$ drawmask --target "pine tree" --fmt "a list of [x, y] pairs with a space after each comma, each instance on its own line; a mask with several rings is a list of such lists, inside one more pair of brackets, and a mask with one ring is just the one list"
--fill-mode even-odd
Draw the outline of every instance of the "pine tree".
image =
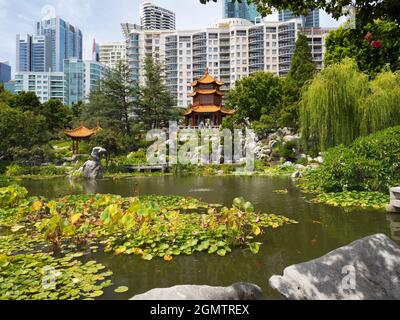
[[311, 49], [308, 43], [307, 38], [304, 34], [300, 33], [296, 42], [296, 48], [294, 54], [292, 58], [291, 67], [288, 76], [288, 78], [296, 83], [297, 87], [301, 89], [305, 83], [309, 80], [313, 78], [316, 72], [316, 66], [312, 59]]
[[132, 124], [134, 111], [140, 101], [139, 86], [133, 79], [128, 65], [121, 61], [114, 69], [110, 70], [106, 76], [100, 82], [96, 89], [91, 92], [90, 97], [90, 102], [86, 110], [86, 118], [91, 120], [91, 122], [99, 121], [102, 126], [108, 128], [116, 130], [121, 133], [128, 136], [132, 134]]
[[135, 113], [139, 120], [144, 124], [147, 129], [160, 128], [168, 125], [168, 121], [178, 118], [174, 108], [174, 101], [165, 84], [165, 77], [164, 75], [165, 71], [162, 65], [153, 59], [152, 55], [146, 55], [144, 68], [145, 84], [140, 88], [141, 94], [141, 103], [136, 106]]

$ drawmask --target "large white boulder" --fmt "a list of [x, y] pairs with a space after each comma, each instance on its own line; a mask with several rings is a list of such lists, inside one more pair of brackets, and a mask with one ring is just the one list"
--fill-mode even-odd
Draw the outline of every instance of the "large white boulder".
[[377, 234], [354, 242], [347, 246], [335, 250], [322, 257], [312, 261], [291, 266], [285, 269], [283, 276], [274, 276], [270, 278], [269, 284], [286, 298], [292, 300], [376, 300], [385, 299], [396, 300], [400, 299], [400, 247], [385, 235]]

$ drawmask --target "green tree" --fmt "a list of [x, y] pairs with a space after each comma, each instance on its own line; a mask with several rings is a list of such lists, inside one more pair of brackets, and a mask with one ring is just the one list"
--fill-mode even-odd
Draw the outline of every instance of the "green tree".
[[316, 66], [312, 59], [311, 49], [308, 44], [307, 37], [301, 33], [298, 37], [294, 54], [292, 58], [291, 67], [287, 77], [284, 81], [284, 94], [282, 103], [284, 107], [280, 111], [277, 122], [280, 127], [291, 127], [298, 130], [299, 120], [299, 102], [301, 95], [301, 93], [308, 81], [312, 79], [316, 72]]
[[360, 135], [360, 101], [368, 92], [368, 76], [358, 70], [356, 63], [350, 59], [345, 59], [342, 63], [333, 65], [323, 69], [321, 73], [317, 75], [308, 88], [303, 94], [300, 111], [300, 119], [302, 136], [305, 148], [316, 148], [323, 151], [331, 147], [341, 144], [349, 145], [355, 139]]
[[[290, 72], [289, 70], [288, 78], [294, 81], [299, 89], [301, 89], [305, 83], [309, 80], [313, 78], [316, 72], [316, 66], [312, 58], [311, 48], [308, 44], [307, 38], [304, 34], [300, 33], [296, 42], [296, 46], [295, 51], [292, 58]], [[298, 100], [299, 96], [294, 99]]]
[[241, 79], [236, 82], [235, 87], [231, 90], [227, 96], [227, 106], [236, 110], [237, 112], [233, 117], [237, 123], [242, 123], [246, 120], [253, 121], [259, 121], [263, 115], [271, 115], [274, 110], [280, 105], [283, 92], [282, 80], [274, 74], [267, 72], [257, 72], [247, 77]]
[[145, 83], [143, 87], [141, 87], [141, 103], [136, 106], [135, 113], [140, 121], [145, 125], [146, 129], [160, 128], [168, 125], [168, 121], [177, 119], [173, 109], [174, 103], [173, 99], [165, 85], [165, 76], [164, 78], [165, 70], [161, 64], [154, 60], [152, 56], [148, 54], [145, 58], [144, 73], [145, 71]]
[[400, 74], [389, 71], [385, 71], [378, 75], [375, 79], [370, 82], [370, 92], [362, 101], [360, 105], [361, 110], [361, 126], [360, 130], [362, 135], [368, 135], [387, 128], [400, 125], [400, 114], [399, 110], [400, 92]]
[[[323, 9], [337, 19], [342, 15], [344, 9], [353, 3], [353, 0], [247, 0], [248, 3], [253, 3], [257, 4], [258, 11], [264, 16], [271, 14], [273, 9], [282, 10], [289, 9], [298, 15], [306, 14], [307, 10], [314, 9]], [[376, 18], [382, 18], [391, 20], [396, 22], [400, 22], [400, 1], [396, 0], [382, 0], [378, 1], [374, 0], [355, 0], [355, 7], [357, 12], [357, 18], [359, 25], [363, 25]], [[212, 0], [200, 0], [200, 2], [204, 4], [209, 2]], [[245, 0], [231, 0], [234, 1], [241, 2]], [[212, 1], [217, 2], [217, 0], [213, 0]]]
[[14, 108], [18, 108], [22, 110], [23, 111], [30, 111], [36, 114], [40, 114], [41, 113], [42, 105], [39, 99], [34, 92], [25, 92], [23, 91], [16, 94], [14, 94], [10, 102], [10, 106]]
[[359, 29], [351, 29], [340, 27], [336, 30], [330, 32], [326, 40], [326, 44], [325, 65], [329, 65], [340, 62], [347, 57], [352, 58], [356, 60], [360, 69], [373, 77], [381, 71], [386, 65], [393, 71], [400, 69], [400, 43], [398, 40], [400, 37], [400, 26], [394, 22], [377, 19], [363, 27]]
[[132, 127], [134, 110], [136, 109], [139, 102], [139, 88], [137, 82], [133, 80], [129, 67], [126, 63], [120, 62], [115, 69], [110, 70], [106, 76], [101, 80], [95, 90], [92, 91], [89, 98], [90, 101], [86, 107], [85, 112], [85, 118], [89, 120], [94, 124], [99, 121], [102, 127], [112, 129], [127, 135], [132, 134]]
[[51, 99], [43, 104], [41, 113], [46, 119], [47, 126], [50, 132], [54, 133], [62, 129], [65, 129], [71, 123], [72, 115], [70, 109], [64, 105], [59, 99]]
[[29, 149], [37, 145], [42, 145], [48, 142], [49, 138], [46, 128], [46, 120], [44, 116], [40, 115], [36, 115], [30, 111], [23, 112], [23, 111], [17, 108], [12, 108], [0, 102], [0, 156], [10, 159], [13, 155], [12, 152], [12, 148], [18, 147], [26, 149]]

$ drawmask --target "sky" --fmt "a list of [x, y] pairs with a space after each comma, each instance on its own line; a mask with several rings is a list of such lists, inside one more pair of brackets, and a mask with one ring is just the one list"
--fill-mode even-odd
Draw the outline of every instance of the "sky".
[[[33, 34], [35, 21], [40, 21], [43, 17], [54, 16], [59, 16], [82, 30], [84, 39], [84, 58], [90, 59], [93, 40], [95, 38], [97, 43], [123, 40], [120, 22], [140, 23], [139, 10], [142, 0], [17, 0], [0, 0], [0, 61], [9, 61], [12, 67], [12, 74], [15, 70], [16, 48], [16, 34]], [[175, 11], [177, 20], [177, 29], [195, 29], [204, 28], [223, 17], [223, 1], [219, 0], [215, 3], [211, 1], [208, 5], [202, 5], [199, 0], [153, 0], [153, 4]], [[321, 16], [321, 27], [336, 27], [339, 23], [322, 11]], [[272, 14], [267, 20], [277, 20], [277, 14]]]

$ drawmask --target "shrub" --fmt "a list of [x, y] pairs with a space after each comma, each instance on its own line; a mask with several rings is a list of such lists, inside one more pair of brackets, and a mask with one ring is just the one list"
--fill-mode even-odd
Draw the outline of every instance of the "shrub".
[[5, 171], [6, 176], [13, 177], [17, 176], [34, 175], [52, 176], [55, 175], [65, 175], [66, 173], [65, 168], [53, 166], [21, 166], [17, 164], [12, 164], [7, 167], [6, 173]]
[[353, 142], [349, 147], [339, 146], [327, 151], [324, 163], [320, 168], [309, 173], [306, 177], [305, 188], [312, 190], [318, 190], [328, 192], [355, 191], [378, 191], [387, 192], [389, 188], [400, 183], [400, 125], [377, 133], [367, 137], [360, 138]]
[[8, 187], [2, 188], [0, 188], [0, 208], [5, 208], [14, 206], [28, 194], [28, 191], [23, 187], [21, 187], [17, 185], [13, 185]]

